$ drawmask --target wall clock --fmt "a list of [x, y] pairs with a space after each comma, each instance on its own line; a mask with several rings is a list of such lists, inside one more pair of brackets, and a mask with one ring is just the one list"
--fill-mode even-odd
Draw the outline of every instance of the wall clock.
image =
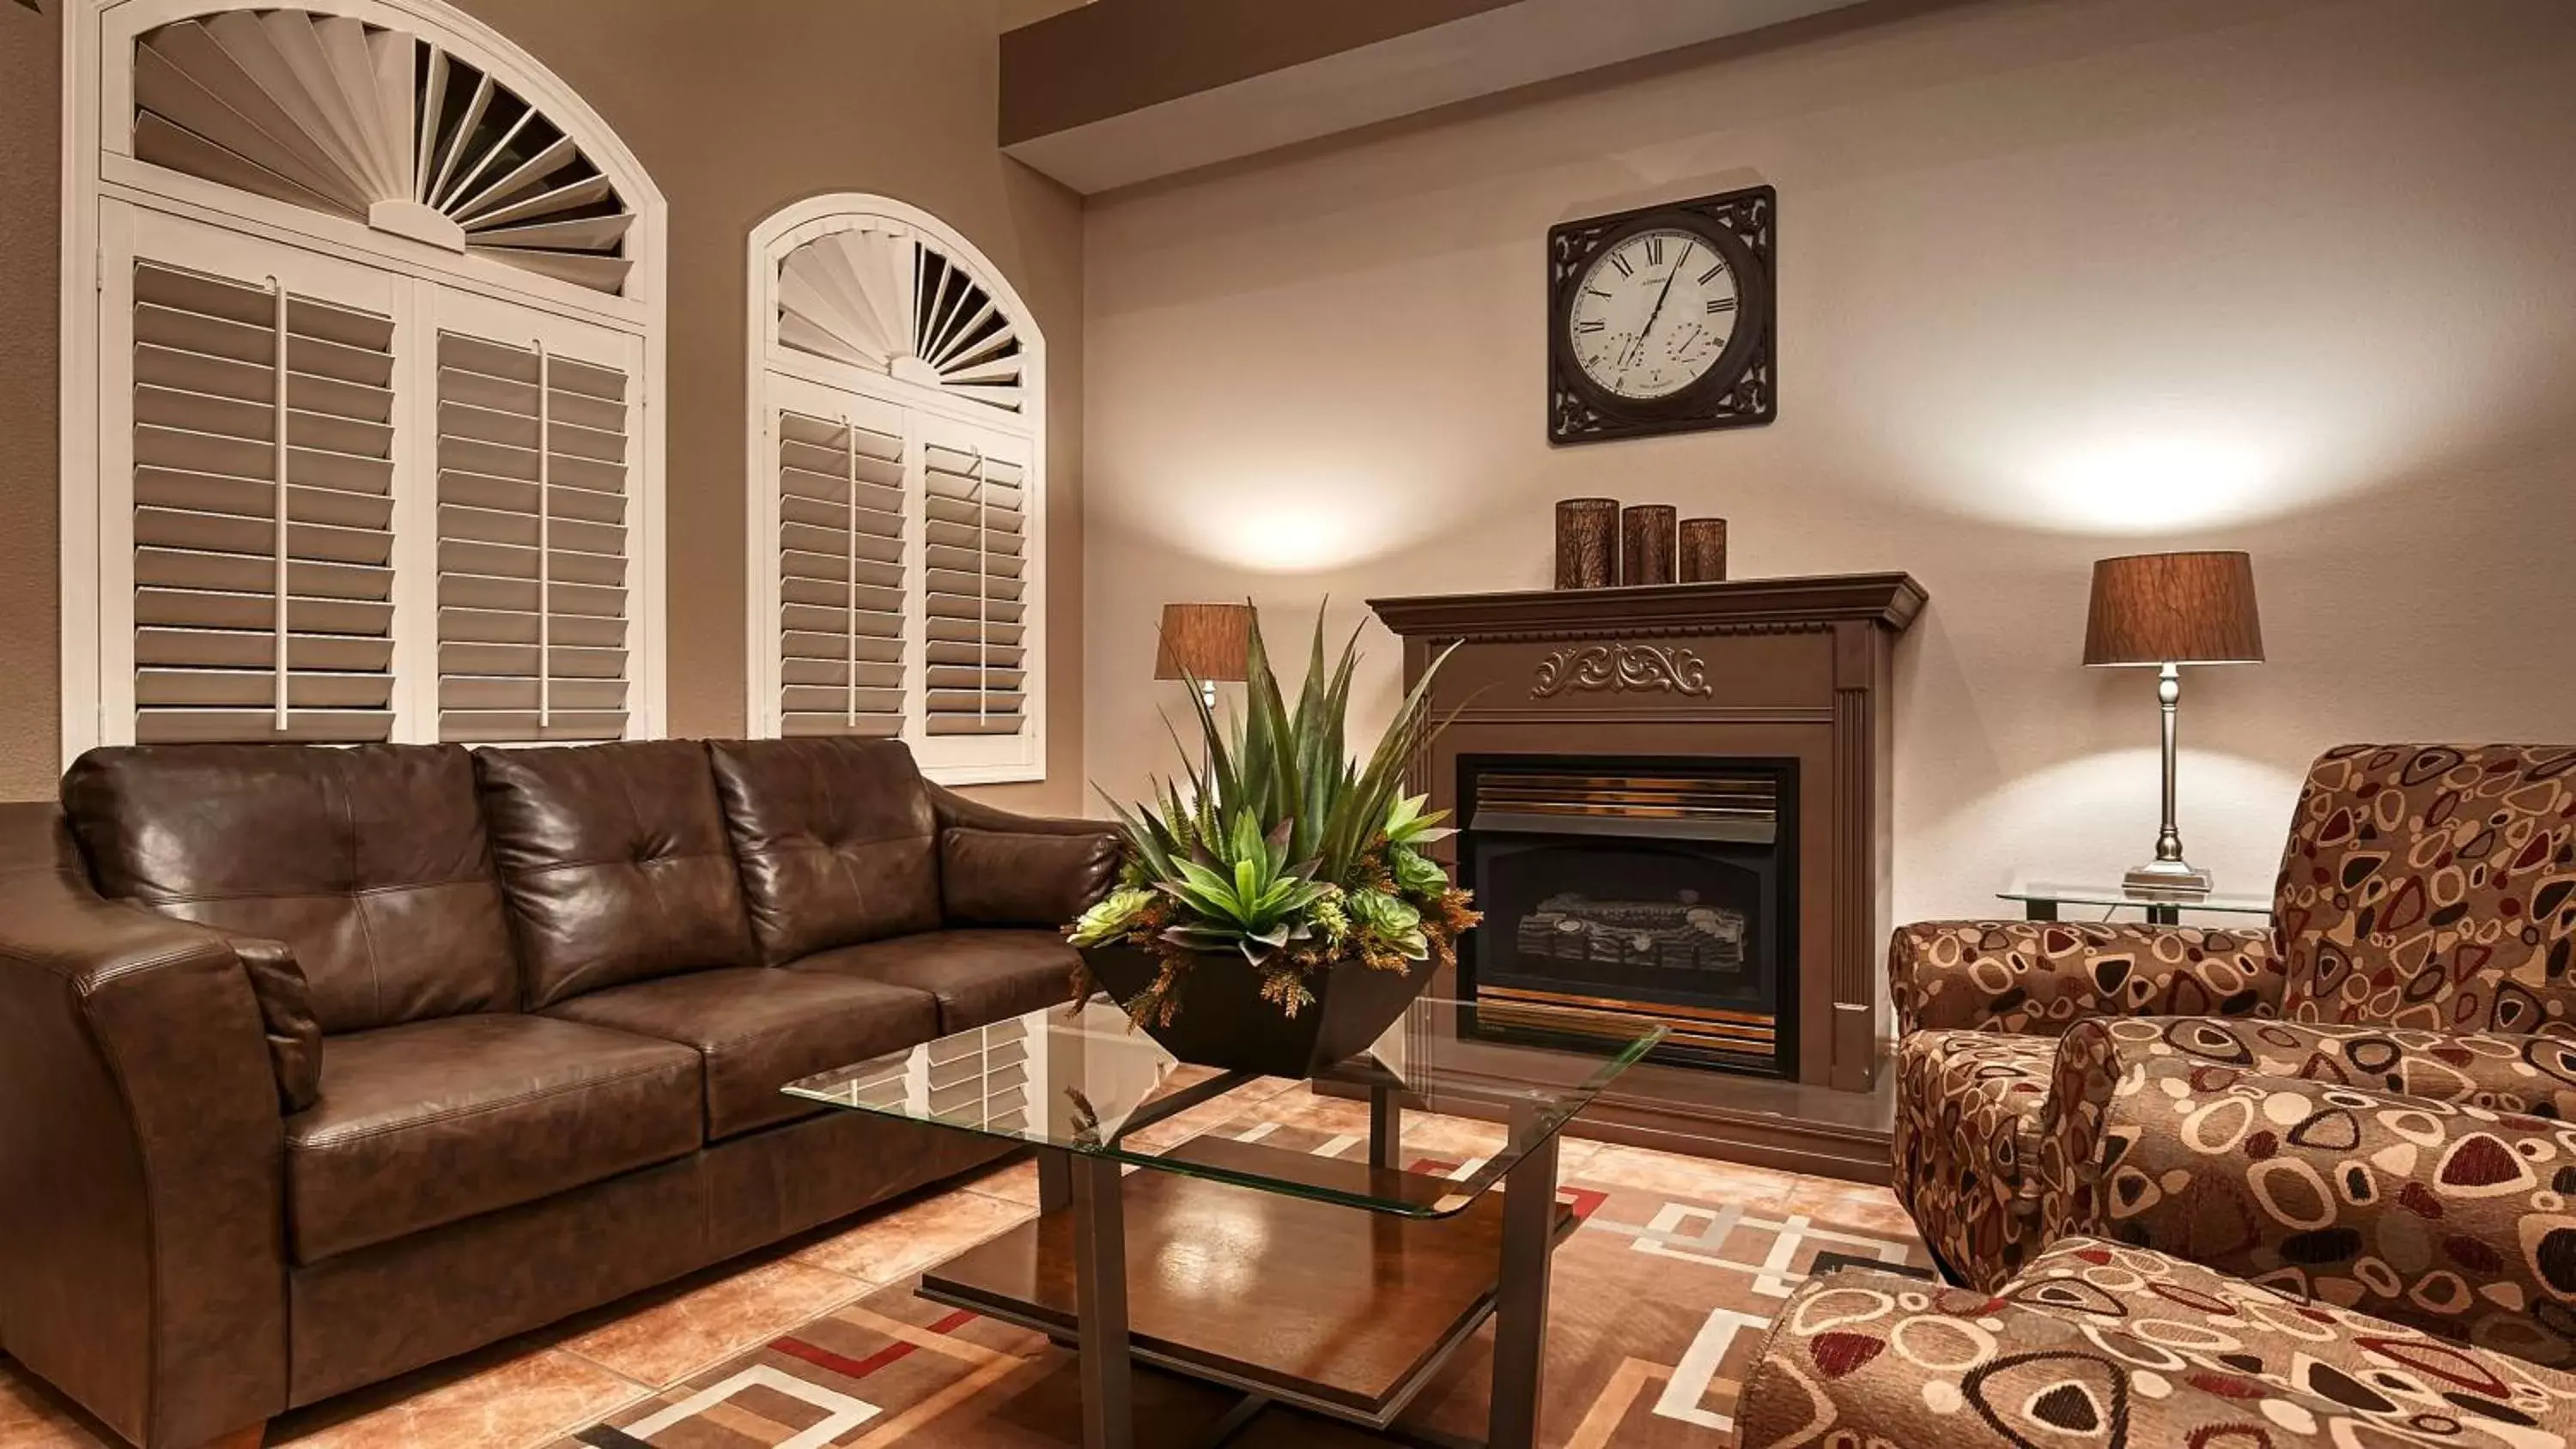
[[1777, 194], [1762, 186], [1558, 225], [1548, 233], [1549, 435], [1554, 443], [1575, 443], [1767, 423], [1775, 417], [1773, 256]]

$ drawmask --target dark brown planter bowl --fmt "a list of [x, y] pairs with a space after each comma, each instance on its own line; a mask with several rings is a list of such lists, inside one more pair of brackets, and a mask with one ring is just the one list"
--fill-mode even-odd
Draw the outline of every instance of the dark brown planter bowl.
[[[1291, 1019], [1259, 995], [1260, 977], [1238, 953], [1204, 953], [1180, 985], [1180, 1007], [1170, 1025], [1140, 1027], [1183, 1063], [1276, 1076], [1306, 1077], [1365, 1051], [1397, 1021], [1436, 975], [1430, 961], [1415, 962], [1403, 973], [1372, 969], [1356, 959], [1339, 962], [1308, 981], [1316, 1000]], [[1130, 946], [1085, 947], [1081, 952], [1095, 980], [1123, 1006], [1145, 993], [1159, 973], [1159, 959]]]

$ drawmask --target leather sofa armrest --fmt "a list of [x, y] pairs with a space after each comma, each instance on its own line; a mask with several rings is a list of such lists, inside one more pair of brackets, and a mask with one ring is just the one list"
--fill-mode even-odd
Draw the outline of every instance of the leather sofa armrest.
[[96, 895], [60, 817], [49, 805], [0, 805], [0, 1312], [10, 1354], [137, 1445], [192, 1445], [264, 1420], [283, 1410], [288, 1392], [281, 1102], [259, 1001], [236, 945], [218, 932]]
[[1124, 845], [1114, 826], [1106, 822], [1026, 816], [988, 806], [934, 785], [933, 802], [940, 829], [942, 918], [951, 926], [1066, 926], [1114, 886]]
[[2096, 1015], [2274, 1016], [2282, 999], [2283, 969], [2268, 931], [2132, 924], [2007, 921], [1931, 921], [1899, 927], [1890, 941], [1888, 973], [1899, 1033], [1925, 1029], [1966, 1029], [2049, 1036], [2061, 1034], [2077, 1020]]

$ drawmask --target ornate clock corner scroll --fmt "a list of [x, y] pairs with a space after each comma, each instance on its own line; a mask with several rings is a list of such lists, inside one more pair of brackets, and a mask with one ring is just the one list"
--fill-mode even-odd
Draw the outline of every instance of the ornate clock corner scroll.
[[1534, 699], [1550, 699], [1566, 692], [1663, 693], [1692, 698], [1712, 696], [1705, 659], [1687, 646], [1670, 647], [1622, 641], [1559, 648], [1540, 661], [1529, 695]]

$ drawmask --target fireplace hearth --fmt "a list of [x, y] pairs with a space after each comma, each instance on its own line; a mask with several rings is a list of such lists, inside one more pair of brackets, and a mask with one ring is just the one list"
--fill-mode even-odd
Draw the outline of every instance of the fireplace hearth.
[[1658, 1059], [1790, 1078], [1796, 1075], [1795, 995], [1783, 987], [1795, 953], [1795, 762], [1473, 757], [1459, 761], [1462, 829], [1457, 849], [1461, 877], [1476, 893], [1487, 923], [1462, 943], [1460, 987], [1501, 1020], [1514, 1002], [1609, 1008], [1662, 1021], [1669, 1033]]

